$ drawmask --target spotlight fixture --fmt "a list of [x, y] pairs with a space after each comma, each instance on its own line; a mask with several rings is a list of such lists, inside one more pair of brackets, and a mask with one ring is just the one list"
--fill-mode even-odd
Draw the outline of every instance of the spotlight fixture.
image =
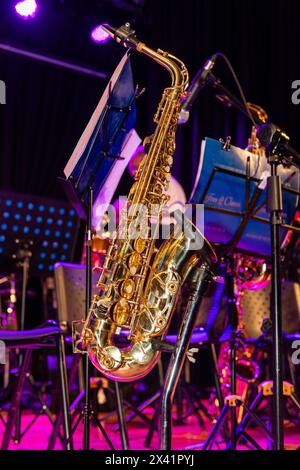
[[23, 0], [15, 4], [15, 7], [16, 13], [25, 19], [33, 18], [36, 14], [38, 7], [36, 0]]
[[110, 38], [110, 36], [102, 27], [102, 25], [98, 25], [92, 30], [91, 35], [92, 40], [96, 43], [98, 43], [98, 44], [107, 42]]

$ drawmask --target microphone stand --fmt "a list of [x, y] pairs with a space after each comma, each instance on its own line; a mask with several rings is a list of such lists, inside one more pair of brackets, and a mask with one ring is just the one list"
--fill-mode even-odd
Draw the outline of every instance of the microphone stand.
[[[284, 162], [281, 156], [276, 154], [276, 149], [269, 148], [268, 155], [268, 160], [271, 175], [267, 180], [267, 209], [270, 215], [271, 260], [271, 289], [270, 304], [272, 328], [272, 360], [273, 382], [272, 411], [272, 437], [274, 450], [284, 450], [284, 433], [283, 429], [284, 425], [283, 406], [283, 374], [282, 345], [282, 316], [281, 293], [280, 240], [280, 230], [282, 223], [282, 214], [283, 208], [281, 179], [277, 171], [278, 165]], [[243, 103], [222, 84], [220, 79], [209, 73], [208, 81], [215, 89], [220, 91], [224, 95], [219, 98], [223, 104], [236, 107], [240, 112], [249, 117], [249, 115]], [[261, 124], [259, 117], [250, 110], [254, 120], [257, 124]]]
[[271, 173], [267, 181], [267, 209], [270, 215], [271, 254], [271, 264], [272, 268], [271, 283], [271, 295], [270, 304], [272, 328], [272, 353], [273, 385], [272, 416], [272, 430], [274, 450], [284, 450], [284, 436], [283, 427], [284, 423], [283, 410], [283, 371], [282, 348], [282, 316], [281, 293], [281, 277], [280, 254], [280, 229], [282, 222], [282, 209], [283, 211], [282, 196], [281, 179], [277, 172], [278, 165], [282, 163], [279, 156], [270, 151], [268, 157]]

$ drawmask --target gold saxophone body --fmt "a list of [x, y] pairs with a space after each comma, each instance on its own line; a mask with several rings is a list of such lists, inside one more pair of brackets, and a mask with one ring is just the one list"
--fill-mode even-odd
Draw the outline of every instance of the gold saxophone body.
[[[183, 231], [177, 227], [171, 236], [157, 249], [155, 237], [149, 236], [154, 212], [155, 218], [155, 230], [159, 229], [159, 222], [162, 211], [168, 199], [166, 192], [168, 188], [175, 144], [175, 137], [181, 101], [188, 83], [188, 73], [184, 64], [177, 58], [160, 50], [154, 51], [138, 40], [128, 24], [116, 30], [105, 24], [105, 28], [117, 42], [148, 56], [167, 70], [171, 78], [171, 86], [165, 88], [154, 119], [156, 126], [153, 134], [145, 140], [149, 149], [135, 176], [135, 182], [130, 190], [125, 208], [121, 213], [121, 218], [116, 235], [111, 241], [104, 262], [98, 285], [100, 294], [94, 296], [90, 310], [82, 331], [80, 340], [92, 363], [108, 378], [119, 381], [131, 381], [143, 377], [151, 370], [158, 360], [160, 352], [154, 347], [154, 339], [162, 339], [166, 334], [180, 289], [192, 267], [198, 263], [210, 265], [215, 255], [210, 246], [189, 220], [185, 221], [187, 230]], [[196, 236], [203, 241], [203, 247], [196, 250], [190, 248], [195, 236], [196, 229]], [[143, 225], [143, 235], [131, 236], [138, 224]], [[140, 220], [140, 206], [147, 209], [149, 216]]]

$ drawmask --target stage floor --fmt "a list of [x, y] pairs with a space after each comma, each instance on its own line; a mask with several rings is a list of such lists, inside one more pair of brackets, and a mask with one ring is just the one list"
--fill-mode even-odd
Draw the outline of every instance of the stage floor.
[[[207, 436], [212, 425], [205, 420], [205, 427], [200, 429], [196, 416], [190, 416], [183, 425], [173, 424], [173, 450], [184, 450], [186, 447], [203, 442]], [[51, 430], [51, 426], [47, 417], [43, 415], [39, 417], [33, 426], [23, 438], [20, 444], [17, 445], [12, 442], [10, 446], [10, 450], [43, 450], [47, 449], [48, 440]], [[146, 423], [139, 418], [135, 418], [128, 426], [129, 441], [131, 450], [142, 450], [146, 449], [144, 444], [148, 429]], [[285, 426], [285, 448], [288, 450], [295, 450], [300, 444], [300, 432], [298, 427], [286, 421]], [[109, 447], [97, 427], [91, 425], [91, 449], [100, 450], [107, 450]], [[104, 427], [116, 450], [121, 449], [121, 443], [119, 433], [111, 430], [116, 421], [115, 417], [111, 417], [109, 421], [103, 422]], [[266, 439], [262, 431], [252, 427], [249, 432], [265, 450], [266, 447]], [[74, 449], [82, 449], [82, 437], [83, 427], [81, 423], [78, 427], [74, 436]], [[155, 432], [149, 450], [159, 450], [158, 433]], [[31, 414], [25, 413], [22, 419], [22, 430], [26, 427], [34, 416]], [[239, 445], [238, 450], [246, 450], [247, 446]], [[58, 451], [61, 447], [58, 441], [56, 448]], [[1, 437], [2, 439], [3, 424], [1, 424]], [[217, 450], [216, 444], [213, 448]]]

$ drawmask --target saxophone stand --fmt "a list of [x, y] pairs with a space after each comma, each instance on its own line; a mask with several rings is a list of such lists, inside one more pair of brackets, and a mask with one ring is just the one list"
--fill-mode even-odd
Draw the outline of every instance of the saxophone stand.
[[[188, 289], [188, 300], [187, 307], [181, 325], [177, 341], [171, 357], [166, 376], [162, 394], [161, 408], [160, 437], [161, 444], [160, 446], [162, 450], [170, 450], [172, 445], [172, 405], [175, 392], [188, 351], [189, 345], [194, 328], [199, 306], [208, 284], [212, 279], [212, 274], [208, 266], [204, 264], [193, 268], [184, 286]], [[163, 343], [161, 350], [164, 350]]]

